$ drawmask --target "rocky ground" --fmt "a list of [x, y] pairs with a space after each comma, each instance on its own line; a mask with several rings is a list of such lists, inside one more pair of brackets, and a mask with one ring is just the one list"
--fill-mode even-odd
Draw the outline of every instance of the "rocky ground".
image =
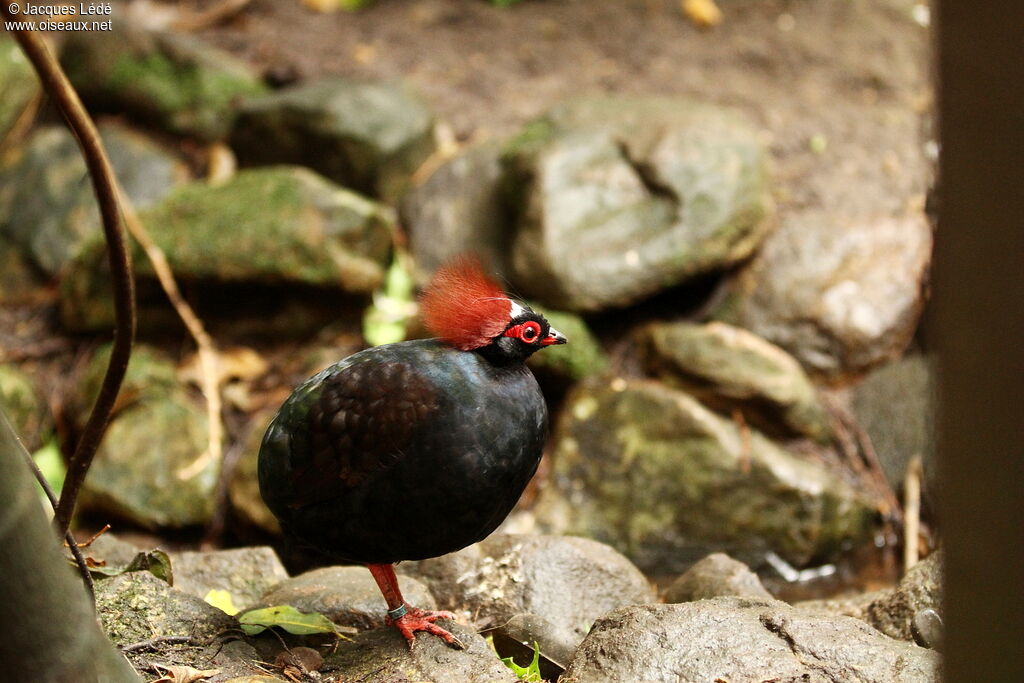
[[[914, 455], [931, 471], [931, 362], [916, 332], [926, 301], [932, 233], [923, 208], [931, 177], [926, 8], [908, 0], [723, 3], [724, 23], [702, 33], [669, 1], [528, 1], [504, 11], [477, 0], [383, 0], [361, 13], [319, 14], [290, 1], [254, 0], [235, 17], [197, 31], [176, 29], [192, 9], [142, 1], [116, 5], [115, 32], [61, 36], [60, 59], [93, 112], [126, 195], [217, 344], [223, 459], [211, 457], [211, 425], [201, 390], [205, 373], [145, 254], [135, 249], [141, 332], [119, 405], [84, 491], [82, 529], [111, 521], [122, 535], [101, 537], [89, 552], [113, 573], [97, 585], [107, 632], [148, 676], [159, 663], [218, 671], [209, 680], [512, 680], [515, 674], [496, 657], [541, 651], [541, 675], [564, 680], [936, 680], [941, 632], [937, 554], [907, 574], [900, 586], [864, 593], [896, 578], [890, 562], [901, 523], [897, 490]], [[313, 561], [286, 550], [255, 486], [255, 458], [266, 423], [295, 382], [367, 344], [418, 335], [413, 292], [443, 260], [468, 248], [478, 252], [514, 292], [539, 306], [572, 343], [531, 360], [552, 409], [552, 436], [540, 475], [500, 534], [452, 556], [401, 566], [410, 597], [459, 613], [463, 653], [426, 638], [410, 656], [397, 634], [381, 629], [383, 604], [363, 568], [306, 569]], [[98, 216], [74, 141], [39, 98], [30, 70], [8, 37], [0, 36], [0, 400], [28, 447], [71, 451], [103, 372], [112, 310]], [[240, 632], [245, 611], [280, 604], [326, 615], [343, 636]], [[173, 583], [144, 570], [117, 574], [137, 552], [159, 544], [172, 550]], [[841, 599], [789, 604], [806, 592], [847, 591]], [[193, 553], [199, 540], [243, 548]]]

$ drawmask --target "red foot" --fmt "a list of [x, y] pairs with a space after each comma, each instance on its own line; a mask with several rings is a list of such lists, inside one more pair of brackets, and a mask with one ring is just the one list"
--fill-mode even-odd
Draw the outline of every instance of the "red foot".
[[459, 649], [465, 649], [465, 645], [453, 634], [433, 622], [439, 619], [455, 620], [455, 615], [447, 611], [429, 611], [407, 606], [408, 612], [397, 619], [386, 618], [385, 624], [395, 626], [408, 642], [411, 650], [415, 645], [415, 632], [422, 631], [433, 634], [442, 638], [449, 644]]

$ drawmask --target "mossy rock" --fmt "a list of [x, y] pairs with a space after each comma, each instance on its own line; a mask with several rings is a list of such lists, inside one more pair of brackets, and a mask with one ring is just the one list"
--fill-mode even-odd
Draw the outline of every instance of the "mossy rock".
[[542, 494], [536, 511], [541, 522], [554, 531], [583, 535], [608, 543], [647, 570], [676, 571], [713, 550], [725, 550], [745, 558], [771, 550], [797, 565], [826, 560], [848, 546], [868, 538], [877, 516], [870, 497], [827, 468], [823, 462], [791, 453], [753, 429], [744, 429], [706, 409], [691, 395], [650, 380], [630, 380], [600, 376], [585, 381], [568, 396], [555, 435], [552, 483]]
[[0, 35], [0, 139], [3, 138], [27, 105], [39, 92], [39, 82], [32, 67], [14, 40], [7, 35]]
[[242, 97], [262, 93], [267, 89], [256, 73], [246, 64], [190, 35], [148, 32], [125, 21], [114, 21], [112, 32], [78, 32], [70, 34], [64, 46], [61, 61], [70, 79], [86, 103], [102, 110], [126, 112], [176, 134], [192, 136], [207, 141], [220, 139], [227, 135], [233, 119], [235, 106]]
[[763, 431], [782, 436], [802, 435], [825, 443], [831, 434], [827, 412], [809, 378], [796, 360], [780, 348], [744, 329], [717, 322], [702, 325], [684, 322], [650, 324], [639, 333], [637, 352], [648, 374], [670, 385], [684, 389], [697, 396], [705, 403], [728, 415], [738, 409], [745, 418]]
[[[218, 464], [211, 459], [195, 473], [186, 469], [204, 454], [208, 447], [207, 411], [177, 382], [175, 364], [161, 352], [143, 345], [136, 345], [119, 398], [119, 407], [106, 431], [83, 488], [82, 505], [99, 513], [127, 519], [145, 528], [184, 527], [205, 524], [212, 516]], [[106, 347], [96, 354], [82, 376], [78, 420], [83, 422], [98, 390], [109, 359], [110, 349]]]
[[[200, 182], [182, 186], [140, 217], [180, 283], [191, 284], [207, 294], [236, 285], [321, 290], [321, 297], [343, 303], [344, 295], [366, 297], [381, 284], [390, 251], [393, 216], [385, 207], [336, 185], [305, 168], [282, 166], [241, 171], [226, 183], [215, 186]], [[96, 329], [110, 325], [114, 321], [103, 241], [97, 236], [79, 251], [61, 285], [61, 310], [63, 322], [72, 329]], [[165, 298], [156, 285], [151, 263], [137, 246], [132, 250], [142, 306], [161, 305]]]
[[32, 379], [25, 373], [13, 365], [0, 365], [0, 404], [12, 427], [27, 449], [31, 451], [41, 447], [44, 436], [52, 427], [52, 418], [48, 409], [39, 394]]
[[[44, 126], [35, 130], [25, 143], [8, 156], [0, 168], [0, 232], [38, 269], [47, 276], [57, 276], [90, 238], [100, 238], [101, 230], [100, 214], [86, 166], [74, 137], [62, 126]], [[189, 178], [185, 164], [170, 152], [137, 131], [115, 123], [104, 122], [99, 125], [99, 131], [115, 174], [129, 199], [138, 210], [148, 208]]]
[[175, 589], [149, 572], [138, 571], [96, 581], [96, 602], [97, 612], [106, 635], [117, 645], [123, 646], [151, 639], [155, 636], [189, 636], [196, 645], [206, 645], [216, 636], [229, 629], [239, 627], [236, 620], [199, 598]]
[[566, 345], [552, 346], [530, 357], [527, 364], [534, 370], [543, 373], [551, 373], [565, 380], [574, 381], [603, 372], [608, 366], [608, 359], [595, 336], [581, 317], [571, 313], [552, 310], [530, 302], [533, 309], [545, 316], [549, 323], [569, 340]]

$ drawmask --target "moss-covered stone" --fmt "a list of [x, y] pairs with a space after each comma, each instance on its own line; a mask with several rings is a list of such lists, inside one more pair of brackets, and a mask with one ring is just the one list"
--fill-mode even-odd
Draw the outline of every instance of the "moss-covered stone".
[[[382, 283], [391, 243], [392, 214], [385, 207], [337, 186], [309, 170], [296, 167], [274, 167], [242, 171], [224, 184], [213, 186], [199, 182], [181, 187], [140, 217], [181, 283], [196, 283], [205, 288], [238, 284], [273, 286], [304, 286], [366, 296]], [[113, 321], [104, 245], [98, 235], [83, 246], [61, 285], [61, 312], [65, 324], [74, 329], [91, 329], [108, 325]], [[152, 265], [137, 246], [132, 252], [141, 292], [155, 290]]]
[[0, 35], [0, 139], [2, 139], [26, 106], [39, 91], [39, 84], [32, 67], [14, 40], [7, 35]]
[[[120, 404], [130, 405], [144, 395], [159, 395], [172, 393], [177, 385], [175, 363], [162, 352], [151, 346], [143, 344], [134, 344], [131, 356], [120, 390]], [[77, 379], [77, 397], [76, 402], [77, 414], [74, 418], [80, 427], [84, 425], [89, 410], [99, 392], [109, 361], [112, 348], [112, 344], [105, 344], [98, 349]]]
[[798, 434], [825, 442], [831, 432], [826, 411], [813, 385], [797, 361], [780, 348], [745, 330], [722, 323], [698, 324], [678, 322], [651, 324], [638, 335], [640, 356], [647, 372], [665, 383], [688, 390], [707, 404], [729, 413], [733, 409], [739, 409], [747, 419], [760, 428], [774, 434]]
[[[218, 464], [209, 458], [196, 473], [187, 470], [208, 448], [207, 416], [204, 408], [195, 401], [175, 379], [175, 365], [159, 352], [137, 344], [120, 397], [120, 408], [107, 429], [83, 488], [82, 505], [98, 512], [128, 519], [146, 528], [181, 527], [204, 524], [212, 516]], [[78, 419], [84, 421], [107, 365], [109, 350], [104, 348], [84, 370]]]
[[593, 311], [626, 305], [702, 274], [726, 267], [748, 257], [766, 234], [769, 208], [765, 151], [753, 127], [736, 112], [689, 101], [664, 98], [588, 98], [557, 106], [511, 141], [506, 149], [510, 193], [520, 208], [519, 227], [511, 250], [513, 282], [519, 289], [554, 306], [576, 311]]
[[0, 365], [0, 406], [10, 422], [13, 429], [28, 450], [32, 451], [40, 447], [45, 433], [52, 427], [52, 418], [48, 409], [39, 395], [33, 382], [29, 376], [13, 365]]
[[406, 189], [411, 175], [434, 149], [433, 128], [434, 118], [421, 98], [409, 87], [396, 83], [374, 82], [363, 83], [337, 78], [328, 78], [304, 83], [260, 97], [250, 98], [242, 103], [231, 137], [232, 146], [243, 164], [260, 165], [285, 163], [306, 165], [341, 184], [386, 200], [394, 200]]
[[[61, 271], [90, 237], [99, 238], [101, 225], [99, 212], [86, 167], [75, 139], [64, 126], [45, 126], [36, 130], [25, 144], [3, 161], [0, 172], [0, 239], [7, 240], [46, 275], [54, 276]], [[151, 206], [188, 177], [185, 165], [172, 154], [141, 134], [118, 124], [107, 122], [98, 127], [113, 168], [123, 189], [136, 208], [143, 209]]]
[[262, 93], [266, 88], [256, 74], [247, 64], [188, 35], [149, 32], [123, 21], [114, 21], [114, 32], [79, 32], [70, 35], [64, 47], [62, 61], [70, 79], [86, 102], [98, 107], [128, 112], [174, 133], [212, 140], [220, 139], [228, 134], [234, 115], [234, 106], [241, 97]]
[[709, 411], [690, 395], [653, 381], [600, 377], [585, 381], [568, 397], [556, 431], [552, 485], [543, 492], [537, 508], [538, 518], [551, 529], [587, 536], [610, 544], [647, 569], [678, 570], [712, 550], [725, 550], [745, 556], [771, 550], [798, 564], [824, 559], [870, 533], [875, 515], [870, 499], [829, 471], [824, 464], [788, 452], [753, 429], [745, 430]]
[[96, 581], [96, 608], [105, 633], [116, 645], [126, 645], [151, 639], [155, 636], [189, 636], [195, 645], [204, 645], [225, 630], [238, 627], [236, 620], [199, 598], [177, 590], [148, 572], [133, 572]]

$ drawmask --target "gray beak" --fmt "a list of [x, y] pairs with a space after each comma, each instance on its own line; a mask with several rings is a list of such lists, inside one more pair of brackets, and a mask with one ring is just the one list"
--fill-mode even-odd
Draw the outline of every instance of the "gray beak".
[[543, 339], [540, 343], [544, 346], [560, 344], [566, 344], [568, 340], [566, 337], [552, 327], [553, 328], [549, 328], [548, 336]]

